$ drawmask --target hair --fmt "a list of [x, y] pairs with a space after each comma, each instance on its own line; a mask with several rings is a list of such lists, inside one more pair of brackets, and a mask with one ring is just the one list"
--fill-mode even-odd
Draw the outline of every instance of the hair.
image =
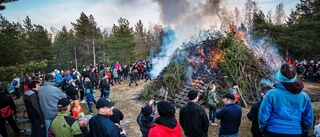
[[295, 77], [297, 73], [296, 68], [296, 67], [290, 64], [289, 64], [286, 63], [282, 65], [280, 70], [281, 74], [289, 79], [291, 79]]
[[30, 81], [27, 86], [28, 86], [29, 90], [30, 89], [36, 88], [36, 85], [41, 83], [39, 82], [41, 81], [34, 80], [32, 81]]
[[70, 105], [70, 104], [66, 106], [61, 108], [58, 107], [58, 112], [66, 112], [68, 108]]
[[272, 87], [268, 85], [264, 85], [260, 90], [260, 93], [266, 94], [268, 91], [272, 89]]

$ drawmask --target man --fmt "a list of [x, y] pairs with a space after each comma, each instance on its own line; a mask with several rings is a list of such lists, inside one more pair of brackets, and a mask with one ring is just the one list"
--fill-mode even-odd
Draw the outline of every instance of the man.
[[198, 100], [199, 100], [198, 91], [192, 90], [191, 89], [188, 93], [189, 102], [184, 106], [180, 109], [179, 119], [181, 126], [183, 129], [186, 137], [207, 137], [208, 130], [209, 124], [208, 117], [205, 111], [201, 106], [197, 104]]
[[222, 96], [222, 100], [225, 106], [225, 107], [216, 113], [216, 118], [221, 120], [220, 121], [219, 136], [220, 137], [238, 137], [239, 128], [241, 123], [242, 112], [241, 108], [237, 104], [233, 102], [234, 98], [234, 95], [231, 93], [229, 92]]
[[20, 86], [20, 79], [17, 75], [16, 77], [16, 74], [13, 75], [14, 79], [12, 80], [12, 84], [14, 88], [16, 99], [19, 99], [20, 98], [20, 94], [19, 90]]
[[31, 125], [31, 137], [40, 137], [44, 135], [45, 134], [44, 125], [44, 120], [43, 115], [41, 111], [40, 105], [37, 93], [40, 87], [40, 81], [32, 81], [28, 83], [28, 89], [24, 94], [23, 99]]
[[41, 110], [43, 114], [44, 120], [45, 118], [46, 133], [47, 137], [48, 137], [48, 130], [51, 123], [53, 119], [54, 119], [58, 112], [58, 109], [56, 105], [60, 99], [65, 98], [67, 97], [65, 93], [60, 90], [60, 89], [56, 87], [54, 81], [53, 83], [53, 79], [54, 79], [52, 74], [48, 73], [49, 74], [46, 74], [44, 79], [45, 79], [44, 85], [39, 88], [38, 94]]
[[290, 64], [283, 64], [277, 74], [277, 78], [281, 82], [275, 83], [275, 89], [270, 90], [265, 96], [261, 104], [258, 115], [259, 127], [263, 133], [265, 137], [279, 137], [277, 136], [286, 137], [301, 137], [301, 135], [309, 132], [312, 127], [314, 119], [313, 109], [311, 101], [309, 97], [306, 93], [302, 91], [303, 87], [304, 87], [302, 82], [296, 80], [297, 74], [295, 66]]
[[252, 105], [252, 106], [249, 113], [247, 115], [248, 119], [252, 121], [252, 125], [251, 130], [253, 137], [263, 137], [263, 135], [259, 128], [258, 119], [258, 114], [261, 103], [266, 93], [271, 89], [273, 88], [267, 85], [264, 86], [263, 86], [259, 92], [260, 94], [261, 99], [256, 103]]
[[238, 91], [237, 91], [239, 87], [237, 82], [234, 82], [233, 85], [229, 90], [229, 92], [233, 94], [234, 96], [234, 102], [237, 103], [238, 99], [240, 96], [238, 95]]
[[54, 119], [51, 124], [50, 128], [53, 134], [57, 137], [83, 137], [83, 134], [80, 128], [79, 124], [77, 120], [70, 116], [70, 111], [71, 107], [70, 105], [71, 101], [67, 98], [63, 98], [59, 100], [57, 104], [58, 108], [58, 114]]
[[98, 113], [99, 114], [94, 115], [89, 121], [89, 126], [92, 137], [126, 137], [126, 131], [123, 129], [118, 125], [118, 127], [110, 120], [110, 116], [113, 115], [113, 111], [115, 102], [113, 102], [109, 99], [105, 97], [101, 97], [97, 102], [96, 106]]

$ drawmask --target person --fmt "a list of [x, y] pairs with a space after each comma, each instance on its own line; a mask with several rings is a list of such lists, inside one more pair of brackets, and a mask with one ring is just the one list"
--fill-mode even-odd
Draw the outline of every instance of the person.
[[111, 121], [109, 117], [112, 115], [113, 115], [113, 111], [115, 103], [116, 102], [112, 102], [109, 98], [103, 97], [99, 99], [98, 100], [96, 106], [98, 113], [91, 117], [91, 118], [89, 121], [89, 126], [90, 132], [92, 137], [107, 137], [105, 136], [112, 137], [126, 137], [126, 131], [120, 127], [118, 127]]
[[215, 91], [216, 87], [215, 84], [211, 84], [211, 89], [208, 93], [208, 99], [209, 115], [209, 119], [210, 123], [212, 126], [216, 126], [217, 124], [215, 122], [215, 118], [217, 103], [219, 103], [218, 98], [217, 100], [217, 95]]
[[47, 75], [46, 73], [44, 80], [45, 80], [44, 85], [39, 88], [38, 94], [41, 111], [43, 115], [45, 123], [47, 137], [48, 137], [48, 131], [52, 121], [54, 119], [58, 112], [58, 108], [53, 104], [57, 104], [60, 99], [65, 98], [68, 96], [63, 92], [57, 86], [56, 88], [54, 81], [53, 83], [54, 78], [52, 74], [48, 73]]
[[263, 86], [259, 91], [260, 97], [261, 99], [259, 101], [252, 105], [252, 106], [249, 113], [247, 113], [247, 116], [250, 121], [252, 121], [252, 125], [251, 129], [252, 135], [254, 137], [263, 137], [263, 135], [259, 128], [258, 119], [258, 114], [261, 103], [263, 99], [263, 98], [267, 92], [271, 89], [272, 89], [272, 87], [267, 85]]
[[16, 99], [20, 99], [20, 90], [19, 92], [20, 84], [20, 79], [17, 75], [16, 77], [16, 74], [13, 75], [14, 78], [13, 78], [12, 82], [11, 82], [14, 87], [14, 92], [15, 90], [14, 94], [15, 93], [14, 95], [16, 96]]
[[70, 76], [68, 76], [64, 79], [66, 79], [66, 84], [64, 86], [65, 91], [67, 95], [71, 100], [75, 100], [79, 99], [78, 92], [77, 88], [71, 83], [74, 82], [73, 78]]
[[216, 118], [220, 120], [219, 137], [238, 137], [239, 128], [241, 123], [242, 112], [241, 108], [237, 104], [233, 102], [234, 98], [234, 95], [231, 93], [229, 92], [222, 96], [222, 101], [224, 104], [226, 106], [216, 113]]
[[2, 136], [3, 137], [8, 137], [7, 131], [6, 128], [6, 122], [4, 121], [7, 121], [10, 126], [15, 134], [18, 136], [19, 134], [23, 133], [23, 129], [22, 131], [17, 125], [14, 120], [14, 117], [16, 117], [17, 112], [15, 103], [14, 102], [11, 95], [7, 93], [6, 94], [5, 88], [1, 82], [0, 87], [0, 109], [4, 108], [8, 106], [14, 111], [13, 115], [7, 116], [9, 117], [3, 118], [4, 117], [0, 116], [0, 132]]
[[101, 97], [105, 97], [109, 98], [110, 92], [110, 84], [107, 77], [104, 77], [100, 82], [99, 86], [101, 93], [100, 99]]
[[132, 71], [130, 71], [129, 76], [130, 78], [129, 87], [131, 87], [131, 83], [133, 83], [133, 81], [136, 85], [137, 87], [138, 85], [136, 81], [136, 76], [134, 72]]
[[179, 122], [176, 120], [175, 115], [175, 108], [167, 101], [159, 101], [156, 106], [155, 115], [156, 115], [156, 119], [154, 123], [150, 129], [148, 135], [150, 137], [182, 137], [183, 135], [180, 126]]
[[28, 90], [24, 93], [23, 100], [27, 111], [28, 117], [31, 123], [31, 137], [40, 137], [44, 135], [45, 135], [44, 119], [40, 107], [39, 99], [37, 93], [39, 89], [40, 85], [40, 81], [30, 81], [28, 85], [29, 90]]
[[199, 91], [194, 90], [190, 90], [188, 93], [189, 102], [180, 109], [179, 118], [180, 123], [182, 128], [184, 131], [185, 136], [190, 137], [197, 137], [195, 136], [202, 137], [207, 137], [209, 124], [208, 117], [203, 107], [202, 107], [198, 104], [197, 103], [199, 99], [198, 92]]
[[74, 102], [74, 106], [72, 110], [72, 114], [75, 119], [78, 119], [79, 118], [79, 114], [84, 112], [83, 111], [83, 110], [81, 106], [80, 105], [80, 104], [79, 100], [75, 100]]
[[92, 137], [90, 135], [90, 131], [88, 129], [88, 120], [87, 119], [82, 117], [83, 118], [79, 118], [78, 123], [82, 132], [84, 137]]
[[92, 93], [90, 90], [91, 89], [86, 89], [86, 100], [90, 114], [93, 114], [92, 105], [92, 103], [95, 103], [96, 105], [96, 102]]
[[238, 95], [238, 91], [237, 91], [239, 87], [237, 82], [234, 82], [233, 85], [229, 90], [229, 92], [233, 94], [234, 96], [234, 102], [237, 103], [238, 99], [240, 96]]
[[66, 98], [63, 98], [59, 100], [57, 104], [58, 109], [58, 113], [57, 115], [52, 122], [50, 128], [54, 136], [59, 137], [82, 137], [83, 135], [83, 134], [80, 128], [79, 124], [77, 120], [70, 116], [70, 111], [71, 107], [70, 103], [71, 103], [70, 99]]
[[277, 77], [280, 82], [275, 83], [275, 88], [271, 90], [265, 95], [263, 100], [262, 100], [258, 115], [259, 128], [263, 133], [265, 137], [279, 137], [277, 136], [286, 137], [299, 137], [303, 134], [308, 133], [312, 127], [314, 118], [313, 109], [311, 101], [308, 95], [304, 92], [302, 90], [304, 87], [302, 82], [296, 80], [297, 75], [296, 66], [289, 64], [283, 64], [277, 73]]
[[148, 137], [148, 134], [150, 129], [156, 118], [154, 114], [152, 114], [153, 110], [152, 109], [152, 105], [154, 102], [154, 101], [152, 98], [150, 101], [143, 104], [141, 108], [140, 114], [138, 115], [136, 120], [140, 128], [140, 130], [142, 133], [142, 137]]
[[314, 134], [316, 137], [320, 137], [320, 119], [318, 119], [318, 123], [314, 128]]
[[120, 127], [120, 124], [121, 126], [120, 121], [124, 119], [124, 116], [121, 110], [117, 108], [114, 108], [113, 111], [113, 115], [110, 116], [109, 119], [116, 124], [118, 124]]
[[61, 75], [59, 70], [58, 69], [55, 73], [54, 80], [55, 78], [55, 83], [57, 87], [61, 88], [63, 80], [62, 75]]

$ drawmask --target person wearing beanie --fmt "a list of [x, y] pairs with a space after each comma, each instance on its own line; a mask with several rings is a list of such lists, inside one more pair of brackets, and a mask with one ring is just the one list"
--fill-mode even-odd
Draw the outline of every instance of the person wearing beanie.
[[189, 102], [180, 109], [179, 120], [182, 128], [183, 128], [185, 136], [190, 137], [207, 137], [208, 132], [209, 122], [208, 117], [203, 107], [202, 107], [197, 103], [199, 99], [198, 92], [199, 91], [194, 90], [190, 90], [188, 93]]
[[69, 98], [63, 98], [59, 100], [57, 104], [58, 112], [57, 116], [54, 118], [50, 126], [50, 128], [55, 137], [82, 137], [83, 135], [79, 124], [77, 120], [70, 116], [71, 105], [71, 102]]
[[155, 122], [154, 123], [150, 129], [148, 135], [150, 137], [182, 137], [183, 135], [180, 126], [179, 122], [176, 120], [175, 115], [175, 108], [167, 101], [159, 101], [157, 104], [155, 112], [156, 118]]
[[79, 118], [79, 114], [83, 113], [83, 109], [82, 108], [80, 105], [80, 104], [79, 100], [75, 100], [74, 102], [74, 106], [72, 110], [72, 114], [75, 119], [78, 119]]
[[148, 134], [151, 127], [154, 122], [156, 117], [155, 116], [153, 113], [152, 109], [152, 105], [154, 102], [154, 101], [152, 98], [150, 101], [145, 103], [142, 105], [140, 114], [138, 115], [136, 120], [140, 128], [140, 130], [142, 133], [142, 137], [148, 137]]
[[228, 92], [222, 96], [222, 101], [224, 104], [226, 106], [216, 113], [216, 118], [221, 120], [220, 121], [219, 136], [220, 137], [238, 137], [239, 128], [241, 123], [242, 111], [240, 106], [239, 106], [233, 101], [235, 98], [234, 94]]
[[263, 133], [265, 137], [275, 137], [279, 136], [284, 137], [299, 137], [303, 134], [307, 134], [312, 127], [314, 119], [313, 107], [311, 101], [309, 97], [306, 93], [302, 91], [304, 87], [302, 82], [296, 80], [297, 75], [296, 66], [289, 64], [282, 64], [281, 68], [277, 73], [277, 77], [279, 82], [275, 83], [274, 88], [267, 93], [262, 101], [259, 111], [258, 116], [259, 128]]

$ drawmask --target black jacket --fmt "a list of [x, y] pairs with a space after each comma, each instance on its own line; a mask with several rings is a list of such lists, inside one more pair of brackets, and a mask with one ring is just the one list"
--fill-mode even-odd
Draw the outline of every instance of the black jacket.
[[79, 98], [78, 95], [78, 90], [71, 84], [66, 84], [65, 86], [64, 84], [65, 91], [67, 96], [72, 100], [77, 100]]
[[0, 91], [0, 107], [1, 109], [5, 107], [10, 106], [11, 109], [14, 110], [14, 114], [18, 113], [17, 112], [16, 107], [11, 95], [4, 92], [5, 91]]
[[190, 101], [184, 106], [180, 109], [179, 119], [181, 126], [183, 129], [186, 136], [191, 137], [206, 137], [208, 132], [209, 122], [207, 115], [203, 107], [200, 106], [195, 102]]
[[256, 133], [261, 132], [259, 128], [258, 118], [258, 114], [259, 110], [262, 100], [259, 100], [259, 101], [252, 105], [252, 106], [249, 113], [248, 112], [247, 116], [250, 121], [252, 121], [252, 125], [251, 130], [252, 133]]
[[40, 107], [39, 99], [36, 93], [32, 90], [27, 90], [24, 94], [23, 98], [28, 115], [29, 118], [31, 122], [37, 121], [41, 121], [39, 122], [44, 123], [44, 120]]

